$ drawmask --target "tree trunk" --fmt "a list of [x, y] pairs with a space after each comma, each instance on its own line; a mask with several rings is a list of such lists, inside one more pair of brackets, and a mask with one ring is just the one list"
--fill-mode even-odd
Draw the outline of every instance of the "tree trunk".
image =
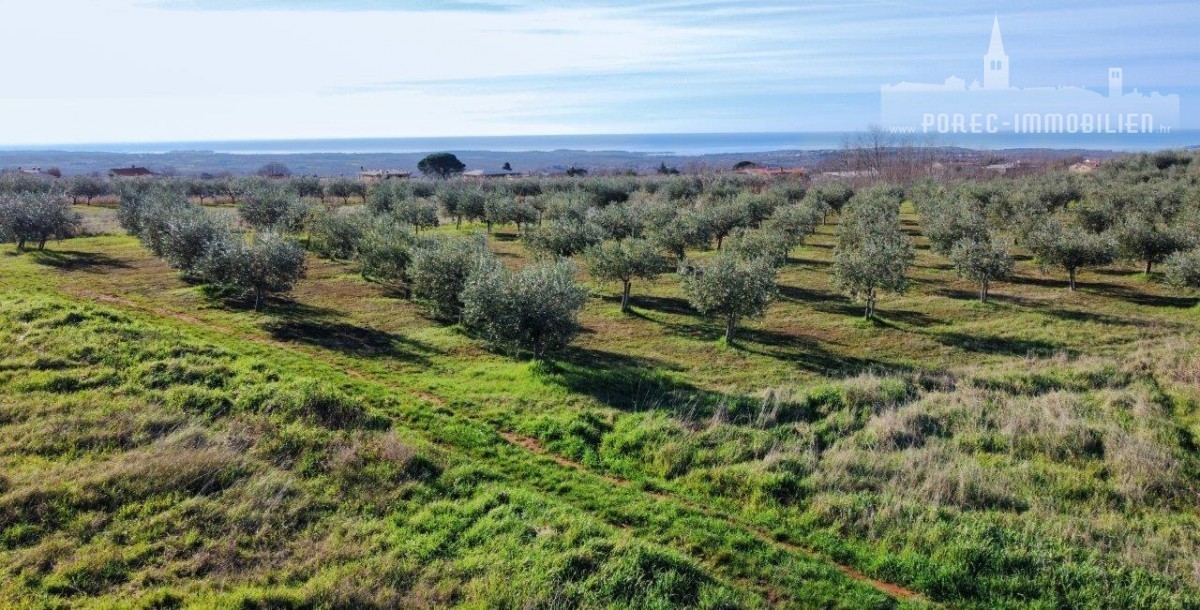
[[631, 282], [627, 280], [623, 284], [623, 289], [621, 303], [621, 312], [629, 312], [629, 298], [630, 294]]
[[1152, 271], [1153, 259], [1148, 259], [1147, 258], [1145, 271], [1146, 275], [1150, 275]]
[[262, 289], [256, 287], [255, 292], [255, 299], [254, 308], [255, 312], [260, 311], [263, 298], [263, 294]]
[[1072, 268], [1068, 269], [1069, 277], [1069, 291], [1073, 293], [1076, 289], [1076, 269]]
[[722, 248], [723, 236], [718, 236], [717, 239], [717, 248], [716, 248], [719, 252]]
[[734, 333], [736, 325], [736, 318], [731, 316], [726, 319], [725, 341], [727, 345], [732, 345], [734, 342]]
[[462, 217], [456, 217], [456, 230], [461, 230]]
[[47, 238], [41, 238], [38, 243], [38, 245], [37, 249], [40, 251], [44, 250], [45, 245], [47, 240], [45, 239]]
[[989, 285], [986, 280], [981, 282], [979, 294], [981, 303], [986, 303], [988, 300], [988, 295]]

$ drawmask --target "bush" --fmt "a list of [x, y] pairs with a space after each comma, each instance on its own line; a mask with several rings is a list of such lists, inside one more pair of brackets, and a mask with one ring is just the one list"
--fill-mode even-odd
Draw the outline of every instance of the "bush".
[[15, 243], [19, 249], [23, 249], [28, 242], [36, 243], [38, 250], [43, 250], [47, 241], [52, 238], [61, 239], [73, 236], [81, 229], [82, 217], [71, 209], [69, 204], [54, 194], [27, 192], [16, 196], [6, 196], [0, 200], [0, 241]]
[[764, 258], [746, 261], [729, 254], [717, 256], [704, 262], [685, 265], [682, 281], [683, 289], [689, 301], [702, 315], [718, 317], [725, 323], [725, 342], [732, 344], [737, 323], [744, 317], [761, 317], [777, 295], [776, 278], [776, 269], [770, 261]]
[[631, 238], [599, 245], [586, 251], [585, 256], [591, 275], [601, 281], [622, 281], [621, 312], [629, 312], [629, 300], [631, 281], [636, 278], [650, 280], [669, 270], [670, 266], [655, 243], [649, 240]]
[[498, 265], [477, 273], [470, 278], [462, 294], [463, 318], [467, 326], [491, 345], [513, 355], [526, 352], [538, 360], [565, 347], [578, 333], [577, 317], [588, 295], [574, 280], [575, 266], [567, 260], [551, 264], [532, 265], [514, 273]]
[[467, 238], [442, 238], [422, 240], [413, 251], [410, 274], [413, 297], [427, 306], [434, 317], [446, 321], [458, 321], [463, 311], [462, 295], [469, 278], [473, 275], [492, 271], [499, 264], [486, 246], [486, 240], [481, 236], [477, 235]]
[[296, 243], [275, 232], [267, 231], [258, 233], [248, 242], [239, 237], [233, 237], [214, 242], [198, 266], [200, 274], [206, 283], [239, 296], [253, 295], [255, 311], [260, 309], [266, 295], [290, 290], [297, 281], [304, 276], [305, 266], [304, 250]]

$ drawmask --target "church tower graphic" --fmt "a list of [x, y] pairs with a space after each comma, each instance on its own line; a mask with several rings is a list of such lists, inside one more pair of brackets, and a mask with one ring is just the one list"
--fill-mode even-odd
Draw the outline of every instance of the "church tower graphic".
[[988, 52], [984, 57], [984, 89], [1009, 89], [1009, 59], [1004, 50], [998, 15], [994, 20]]
[[1018, 88], [1010, 83], [1011, 67], [998, 15], [993, 18], [990, 39], [983, 60], [982, 79], [976, 78], [968, 85], [965, 79], [952, 76], [939, 84], [901, 82], [881, 87], [881, 123], [883, 127], [904, 133], [967, 134], [1006, 133], [1053, 134], [1136, 134], [1161, 133], [1179, 129], [1180, 96], [1125, 90], [1125, 74], [1121, 67], [1108, 68], [1107, 94], [1081, 87], [1068, 86]]

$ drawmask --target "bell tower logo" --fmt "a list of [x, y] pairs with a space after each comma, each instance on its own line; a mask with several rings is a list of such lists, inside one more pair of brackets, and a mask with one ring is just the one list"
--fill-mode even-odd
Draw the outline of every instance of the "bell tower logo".
[[1007, 133], [1048, 134], [1138, 134], [1169, 132], [1179, 127], [1180, 99], [1176, 94], [1142, 93], [1135, 89], [1126, 93], [1124, 69], [1117, 67], [1107, 69], [1108, 95], [1082, 87], [1065, 86], [1021, 88], [1012, 86], [1010, 79], [1010, 58], [1006, 51], [997, 14], [993, 19], [989, 44], [983, 59], [983, 79], [970, 82], [953, 76], [938, 84], [904, 82], [881, 86], [881, 122], [884, 128], [905, 133], [970, 134]]

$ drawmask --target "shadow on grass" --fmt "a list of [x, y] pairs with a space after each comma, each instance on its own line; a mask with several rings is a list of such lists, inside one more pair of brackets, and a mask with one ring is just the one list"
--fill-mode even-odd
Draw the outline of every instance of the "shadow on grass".
[[114, 258], [102, 253], [65, 250], [35, 250], [27, 252], [35, 263], [65, 271], [76, 271], [93, 272], [114, 269], [120, 269], [129, 268], [129, 264], [120, 259]]
[[613, 408], [629, 411], [659, 410], [668, 411], [681, 418], [697, 420], [710, 416], [718, 406], [743, 399], [700, 389], [673, 376], [669, 364], [655, 359], [573, 346], [560, 353], [555, 360], [547, 362], [541, 373], [548, 380], [558, 384], [574, 393], [585, 394]]
[[278, 340], [309, 345], [362, 358], [390, 358], [418, 364], [428, 364], [428, 356], [437, 353], [436, 349], [422, 342], [389, 332], [345, 322], [337, 311], [292, 303], [272, 307], [273, 319], [262, 326], [274, 338]]
[[1068, 350], [1060, 344], [1038, 339], [1025, 339], [1011, 338], [983, 335], [978, 336], [961, 333], [938, 333], [930, 335], [945, 346], [977, 353], [1013, 356], [1025, 356], [1032, 355], [1042, 357], [1050, 356], [1060, 353], [1072, 354], [1074, 350]]

